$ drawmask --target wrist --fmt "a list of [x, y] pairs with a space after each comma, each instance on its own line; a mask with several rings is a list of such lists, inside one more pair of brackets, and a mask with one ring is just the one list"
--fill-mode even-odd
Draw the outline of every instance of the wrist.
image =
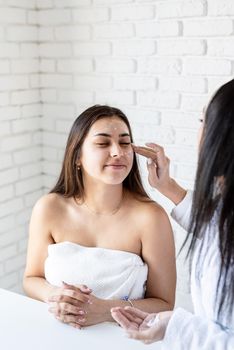
[[161, 193], [174, 203], [176, 205], [177, 205], [182, 201], [185, 196], [187, 192], [187, 191], [178, 184], [175, 180], [170, 178], [169, 182], [162, 192]]
[[110, 308], [117, 307], [134, 306], [131, 299], [131, 303], [128, 298], [128, 300], [103, 300], [104, 304], [103, 308], [104, 312], [105, 321], [108, 322], [114, 322], [113, 318], [110, 311], [112, 309]]
[[112, 307], [112, 300], [102, 300], [101, 304], [102, 312], [102, 322], [112, 322], [113, 320], [112, 315], [111, 317], [111, 313], [110, 311]]

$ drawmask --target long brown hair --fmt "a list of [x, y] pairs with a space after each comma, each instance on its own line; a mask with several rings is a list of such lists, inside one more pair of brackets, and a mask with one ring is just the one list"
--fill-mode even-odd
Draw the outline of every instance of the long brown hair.
[[[84, 188], [81, 169], [78, 169], [77, 162], [81, 154], [81, 148], [86, 137], [92, 125], [98, 120], [103, 118], [118, 117], [128, 126], [131, 142], [133, 142], [132, 131], [128, 120], [125, 114], [119, 109], [105, 105], [94, 105], [83, 112], [74, 122], [68, 137], [61, 172], [56, 184], [50, 192], [51, 193], [57, 193], [62, 195], [65, 197], [77, 197], [83, 199], [84, 193]], [[123, 187], [135, 195], [140, 199], [150, 200], [150, 199], [143, 186], [135, 153], [134, 152], [133, 165], [128, 175], [123, 182]]]

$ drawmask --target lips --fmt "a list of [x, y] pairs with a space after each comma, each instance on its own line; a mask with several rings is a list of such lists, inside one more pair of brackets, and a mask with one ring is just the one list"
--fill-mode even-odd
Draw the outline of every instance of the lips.
[[117, 163], [112, 163], [114, 164], [108, 164], [104, 166], [107, 167], [114, 169], [122, 169], [126, 167], [126, 165]]

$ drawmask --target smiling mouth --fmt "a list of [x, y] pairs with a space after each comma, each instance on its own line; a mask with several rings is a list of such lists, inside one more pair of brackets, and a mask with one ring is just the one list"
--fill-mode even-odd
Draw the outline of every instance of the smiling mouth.
[[109, 164], [104, 167], [107, 167], [115, 169], [122, 169], [126, 167], [125, 165], [121, 164]]

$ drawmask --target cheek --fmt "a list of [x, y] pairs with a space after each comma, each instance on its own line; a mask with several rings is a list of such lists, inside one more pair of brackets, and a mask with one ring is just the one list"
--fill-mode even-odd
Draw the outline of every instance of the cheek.
[[124, 155], [130, 164], [132, 165], [133, 161], [133, 150], [131, 149], [127, 149], [129, 150], [124, 151]]
[[91, 168], [98, 169], [103, 162], [105, 162], [106, 159], [108, 155], [108, 152], [103, 149], [93, 149], [88, 153], [87, 153], [83, 156], [83, 160], [82, 165], [83, 163], [84, 168]]

